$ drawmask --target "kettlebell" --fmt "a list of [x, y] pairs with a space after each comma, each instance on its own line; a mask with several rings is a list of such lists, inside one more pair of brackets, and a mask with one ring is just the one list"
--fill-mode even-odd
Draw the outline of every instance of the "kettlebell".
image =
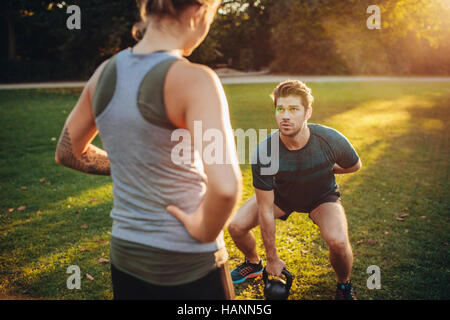
[[285, 300], [289, 297], [290, 290], [292, 283], [292, 275], [287, 269], [283, 269], [282, 273], [286, 278], [286, 282], [282, 281], [278, 279], [273, 279], [269, 280], [268, 275], [264, 267], [263, 274], [263, 279], [265, 286], [264, 291], [264, 295], [267, 300]]

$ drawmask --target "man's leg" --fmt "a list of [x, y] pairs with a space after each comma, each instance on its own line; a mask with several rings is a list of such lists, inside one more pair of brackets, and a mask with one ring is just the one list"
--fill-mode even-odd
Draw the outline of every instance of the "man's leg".
[[353, 262], [353, 255], [350, 243], [348, 237], [347, 220], [343, 206], [338, 202], [326, 202], [318, 206], [310, 213], [310, 217], [319, 227], [322, 235], [329, 248], [329, 254], [330, 262], [336, 274], [338, 283], [345, 283], [350, 280], [350, 278]]
[[[251, 230], [259, 224], [256, 196], [252, 196], [237, 212], [228, 226], [229, 233], [238, 249], [243, 252], [248, 261], [255, 264], [259, 263], [260, 259], [256, 250], [256, 242]], [[274, 218], [279, 218], [284, 216], [285, 214], [279, 207], [274, 204]]]
[[260, 260], [256, 250], [256, 242], [251, 230], [258, 225], [258, 216], [256, 200], [256, 196], [252, 196], [242, 207], [239, 208], [237, 212], [233, 217], [228, 227], [229, 233], [238, 249], [243, 253], [250, 263], [257, 264]]

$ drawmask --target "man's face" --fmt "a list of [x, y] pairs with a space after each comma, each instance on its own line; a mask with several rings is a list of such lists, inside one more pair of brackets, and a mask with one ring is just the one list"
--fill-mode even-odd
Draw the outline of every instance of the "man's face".
[[303, 106], [301, 98], [297, 96], [290, 95], [286, 97], [281, 97], [277, 99], [277, 104], [275, 108], [275, 112], [276, 120], [278, 128], [282, 135], [290, 137], [296, 136], [305, 126], [307, 120], [311, 117], [312, 108]]

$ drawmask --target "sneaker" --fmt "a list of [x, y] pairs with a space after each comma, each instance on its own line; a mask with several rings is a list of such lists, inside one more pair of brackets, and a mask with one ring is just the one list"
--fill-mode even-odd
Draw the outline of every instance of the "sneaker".
[[343, 284], [338, 283], [337, 286], [335, 300], [358, 300], [355, 294], [355, 291], [353, 287], [350, 282], [349, 280], [347, 283]]
[[250, 263], [246, 258], [245, 262], [231, 271], [232, 282], [235, 283], [240, 283], [250, 278], [254, 278], [262, 274], [263, 268], [262, 264], [262, 260], [257, 264]]

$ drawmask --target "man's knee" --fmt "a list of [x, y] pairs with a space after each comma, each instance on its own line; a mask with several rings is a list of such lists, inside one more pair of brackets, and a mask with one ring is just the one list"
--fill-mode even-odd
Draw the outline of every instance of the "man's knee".
[[239, 237], [245, 234], [250, 230], [238, 222], [236, 221], [231, 221], [229, 225], [228, 226], [228, 231], [232, 237], [235, 236]]
[[334, 235], [326, 239], [327, 244], [329, 248], [329, 250], [335, 253], [344, 253], [349, 249], [350, 245], [347, 237], [343, 235]]

